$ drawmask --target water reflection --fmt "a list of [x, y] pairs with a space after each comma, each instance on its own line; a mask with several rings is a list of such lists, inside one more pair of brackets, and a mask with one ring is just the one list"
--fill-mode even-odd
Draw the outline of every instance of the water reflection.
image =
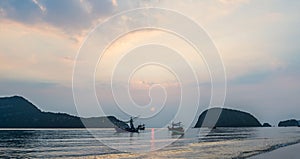
[[79, 156], [83, 154], [87, 155], [90, 154], [101, 154], [109, 152], [116, 152], [102, 145], [99, 141], [94, 139], [87, 131], [83, 129], [77, 130], [67, 130], [57, 129], [45, 130], [41, 129], [39, 130], [0, 130], [0, 158], [43, 158], [67, 156]]
[[[27, 149], [32, 149], [37, 147], [39, 146], [35, 143], [38, 143], [38, 139], [40, 138], [41, 134], [36, 132], [37, 131], [26, 131], [13, 130], [9, 131], [0, 131], [0, 147], [1, 152], [0, 154], [2, 154], [5, 156], [9, 156], [18, 158], [20, 157], [24, 158], [28, 158], [31, 156], [27, 153], [30, 153], [30, 151], [24, 151], [25, 147]], [[4, 148], [5, 150], [5, 151], [3, 150]]]
[[[255, 135], [257, 131], [257, 128], [217, 128], [213, 129], [199, 128], [204, 130], [199, 130], [199, 135], [198, 142], [208, 142], [224, 140], [240, 139], [253, 138]], [[207, 135], [202, 135], [205, 134]]]
[[151, 150], [155, 150], [155, 131], [153, 127], [151, 130]]

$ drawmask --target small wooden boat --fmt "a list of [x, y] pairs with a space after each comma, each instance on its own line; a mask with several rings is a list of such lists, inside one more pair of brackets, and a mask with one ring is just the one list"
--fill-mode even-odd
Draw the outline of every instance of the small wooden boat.
[[124, 123], [129, 123], [129, 126], [128, 124], [118, 125], [115, 126], [115, 129], [117, 133], [130, 132], [135, 133], [139, 133], [139, 130], [145, 130], [145, 124], [139, 125], [138, 126], [136, 129], [133, 123], [133, 120], [138, 117], [133, 118], [131, 117], [129, 121], [128, 121]]
[[140, 130], [145, 130], [145, 124], [142, 124], [138, 125], [137, 129]]
[[137, 129], [131, 129], [130, 127], [126, 128], [115, 127], [116, 132], [119, 133], [131, 132], [135, 133], [139, 133], [139, 130]]
[[171, 128], [170, 126], [168, 126], [168, 130], [172, 132], [172, 135], [183, 135], [184, 133], [184, 129], [181, 123], [181, 122], [176, 123], [172, 122]]

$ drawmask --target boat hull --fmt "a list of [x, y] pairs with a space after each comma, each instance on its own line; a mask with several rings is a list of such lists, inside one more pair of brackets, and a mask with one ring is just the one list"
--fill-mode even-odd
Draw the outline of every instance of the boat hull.
[[172, 127], [168, 127], [168, 130], [172, 132], [172, 135], [183, 135], [184, 133], [184, 128], [182, 127], [175, 127], [177, 128]]
[[117, 127], [115, 127], [115, 131], [118, 133], [124, 133], [129, 132], [138, 133], [140, 132], [136, 129], [124, 128], [124, 129]]

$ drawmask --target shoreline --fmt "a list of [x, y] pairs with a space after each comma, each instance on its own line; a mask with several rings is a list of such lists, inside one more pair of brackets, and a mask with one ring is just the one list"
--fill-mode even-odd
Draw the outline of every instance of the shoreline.
[[300, 144], [298, 141], [297, 143], [291, 144], [284, 146], [276, 148], [270, 151], [262, 152], [264, 153], [259, 153], [259, 154], [248, 157], [246, 158], [249, 159], [280, 159], [284, 158], [295, 159], [299, 158], [299, 152], [298, 152], [300, 149]]

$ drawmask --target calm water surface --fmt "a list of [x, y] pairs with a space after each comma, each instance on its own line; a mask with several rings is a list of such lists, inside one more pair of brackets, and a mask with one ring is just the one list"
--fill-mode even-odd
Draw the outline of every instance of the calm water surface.
[[0, 158], [5, 158], [9, 157], [18, 158], [77, 158], [94, 158], [95, 156], [98, 158], [245, 158], [257, 154], [272, 150], [281, 147], [300, 142], [300, 128], [218, 128], [203, 137], [202, 132], [208, 132], [208, 129], [191, 129], [183, 136], [174, 136], [166, 129], [161, 129], [161, 134], [155, 134], [153, 129], [148, 129], [143, 132], [138, 134], [126, 133], [117, 134], [113, 129], [93, 129], [92, 132], [96, 137], [115, 148], [120, 148], [130, 150], [153, 150], [171, 141], [175, 141], [172, 144], [153, 152], [131, 153], [118, 151], [103, 144], [98, 140], [88, 131], [84, 129], [4, 129], [0, 130]]

